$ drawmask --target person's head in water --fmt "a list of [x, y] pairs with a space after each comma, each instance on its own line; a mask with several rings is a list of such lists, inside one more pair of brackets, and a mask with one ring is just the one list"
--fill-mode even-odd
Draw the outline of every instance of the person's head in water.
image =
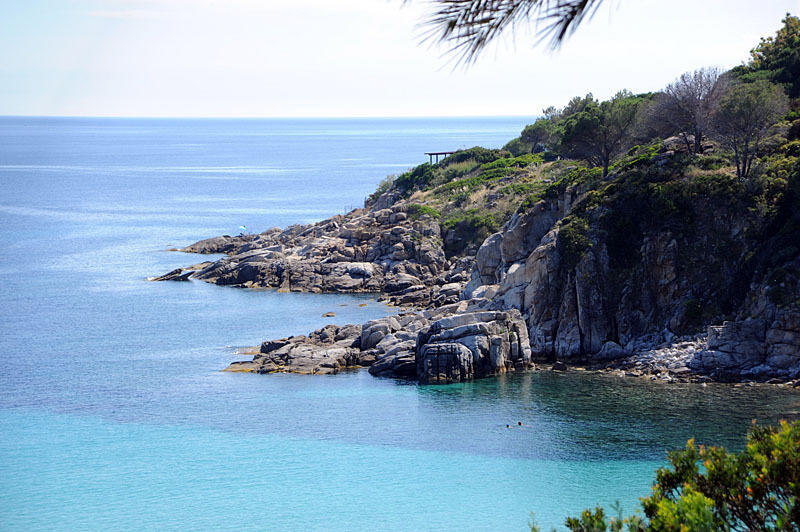
[[508, 428], [510, 428], [510, 425], [508, 424], [505, 426]]
[[522, 426], [522, 422], [520, 421], [518, 421], [518, 426]]

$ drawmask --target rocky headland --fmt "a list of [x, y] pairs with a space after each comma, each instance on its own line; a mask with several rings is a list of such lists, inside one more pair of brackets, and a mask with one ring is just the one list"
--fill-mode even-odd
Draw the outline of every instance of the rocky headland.
[[[433, 165], [422, 165], [398, 178], [391, 187], [367, 200], [365, 207], [312, 224], [271, 229], [258, 235], [224, 236], [200, 241], [180, 251], [227, 254], [224, 258], [179, 269], [154, 280], [198, 280], [237, 287], [316, 292], [359, 292], [380, 294], [387, 302], [405, 308], [400, 314], [357, 325], [330, 325], [306, 335], [265, 341], [253, 360], [231, 364], [229, 371], [330, 373], [366, 366], [373, 375], [412, 379], [425, 383], [449, 383], [535, 367], [593, 367], [656, 379], [793, 382], [800, 377], [800, 213], [769, 205], [746, 189], [748, 184], [723, 175], [699, 171], [713, 155], [689, 156], [661, 142], [633, 151], [614, 166], [606, 177], [573, 161], [548, 162], [539, 157], [514, 157], [500, 150], [466, 150]], [[492, 215], [496, 231], [485, 220]]]
[[153, 280], [186, 280], [192, 278], [217, 284], [249, 288], [273, 288], [281, 291], [312, 292], [384, 293], [393, 303], [423, 305], [456, 302], [463, 284], [468, 280], [471, 262], [448, 261], [442, 248], [439, 225], [428, 216], [408, 216], [402, 204], [391, 208], [360, 209], [313, 224], [292, 226], [283, 230], [274, 228], [257, 235], [223, 236], [200, 241], [178, 251], [208, 254], [226, 253], [228, 257], [176, 270]]

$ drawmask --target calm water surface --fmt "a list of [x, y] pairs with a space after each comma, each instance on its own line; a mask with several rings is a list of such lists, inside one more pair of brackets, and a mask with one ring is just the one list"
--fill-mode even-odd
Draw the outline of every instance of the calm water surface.
[[[368, 298], [342, 295], [283, 294], [223, 288], [200, 283], [148, 283], [144, 279], [202, 258], [163, 250], [208, 236], [313, 221], [357, 207], [383, 177], [424, 161], [423, 153], [481, 145], [497, 148], [520, 131], [526, 119], [326, 120], [128, 120], [0, 118], [0, 364], [0, 530], [356, 530], [525, 530], [532, 509], [543, 526], [560, 526], [564, 516], [591, 505], [620, 502], [630, 511], [648, 488], [668, 449], [684, 445], [688, 437], [739, 448], [750, 421], [799, 416], [800, 396], [789, 391], [725, 387], [666, 386], [604, 376], [534, 373], [458, 385], [421, 387], [357, 372], [331, 376], [222, 374], [238, 346], [254, 345], [266, 338], [307, 332], [328, 322], [321, 313], [334, 310], [336, 323], [358, 323], [393, 311]], [[522, 428], [505, 429], [520, 420]]]

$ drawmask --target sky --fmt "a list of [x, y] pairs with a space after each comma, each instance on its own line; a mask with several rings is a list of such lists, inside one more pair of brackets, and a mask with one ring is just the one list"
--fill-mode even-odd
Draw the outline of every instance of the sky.
[[729, 68], [744, 62], [760, 37], [775, 34], [785, 13], [800, 14], [800, 0], [605, 0], [593, 18], [556, 52], [535, 44], [535, 26], [521, 26], [488, 48], [471, 67], [456, 67], [444, 47], [422, 42], [420, 23], [431, 9], [431, 0], [54, 0], [0, 0], [0, 115], [199, 117], [536, 116], [547, 105], [563, 106], [571, 97], [589, 92], [604, 99], [623, 89], [639, 92], [658, 90], [684, 72], [708, 65]]

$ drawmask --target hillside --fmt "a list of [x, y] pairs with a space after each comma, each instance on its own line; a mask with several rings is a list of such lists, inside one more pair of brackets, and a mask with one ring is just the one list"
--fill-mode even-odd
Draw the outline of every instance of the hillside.
[[301, 291], [382, 292], [391, 303], [418, 309], [403, 319], [315, 333], [262, 346], [262, 357], [238, 370], [333, 372], [345, 367], [372, 365], [375, 374], [415, 377], [424, 382], [449, 382], [525, 368], [538, 361], [634, 368], [634, 373], [669, 379], [691, 375], [720, 380], [794, 380], [800, 375], [800, 102], [788, 99], [798, 81], [783, 74], [800, 49], [797, 18], [787, 17], [776, 39], [761, 41], [750, 63], [726, 73], [707, 68], [683, 75], [659, 93], [635, 95], [623, 90], [606, 102], [577, 96], [563, 109], [550, 108], [500, 151], [477, 147], [455, 153], [436, 164], [423, 164], [382, 183], [361, 209], [311, 225], [270, 230], [260, 235], [216, 238], [190, 246], [186, 251], [229, 253], [229, 258], [170, 273], [159, 280], [192, 277], [219, 284]]

